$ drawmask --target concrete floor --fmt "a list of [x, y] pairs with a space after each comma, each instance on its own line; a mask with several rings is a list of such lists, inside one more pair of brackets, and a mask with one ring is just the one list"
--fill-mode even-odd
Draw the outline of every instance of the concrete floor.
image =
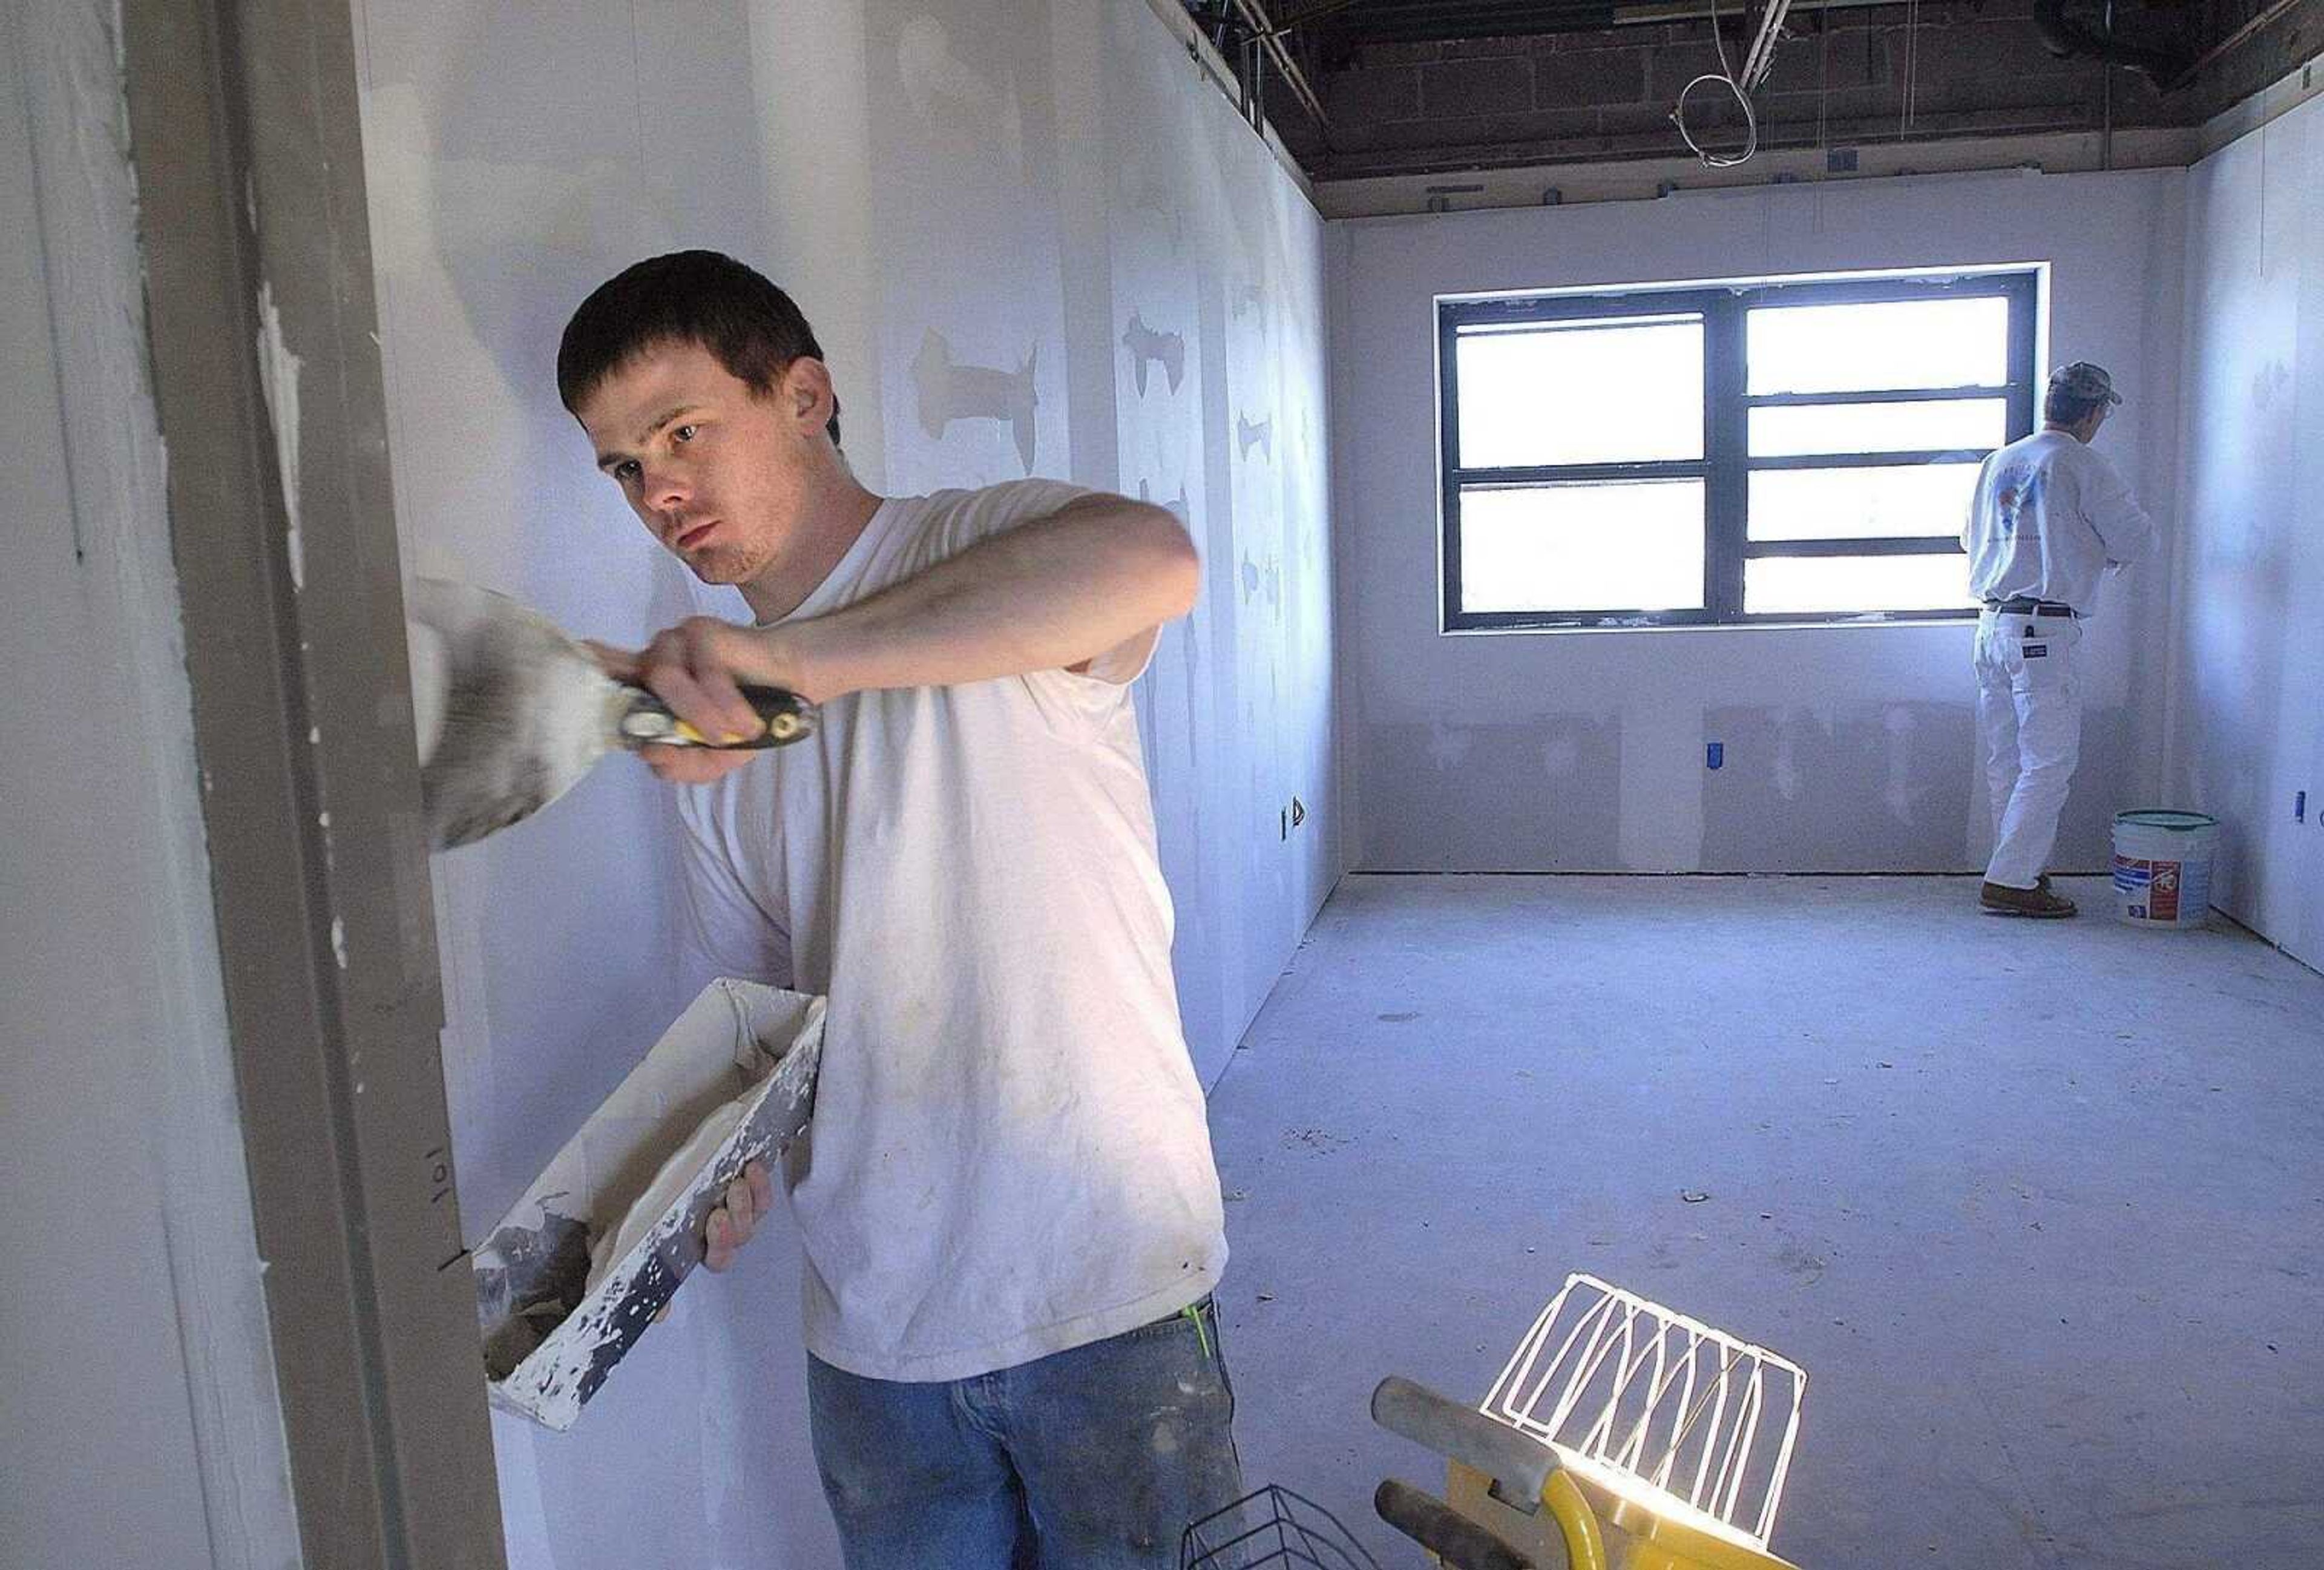
[[2070, 881], [2084, 918], [2044, 925], [1980, 917], [1964, 879], [1622, 879], [1354, 876], [1343, 882], [1212, 1097], [1233, 1256], [1221, 1296], [1248, 1482], [1280, 1482], [1332, 1508], [1391, 1570], [1422, 1561], [1370, 1514], [1370, 1491], [1387, 1473], [1442, 1486], [1425, 1453], [1369, 1426], [1370, 1386], [1397, 1371], [1474, 1401], [1569, 1270], [1593, 1271], [1795, 1359], [1811, 1373], [1797, 1455], [1772, 1546], [1809, 1570], [1892, 1565], [2324, 1565], [2324, 1355], [2318, 1340], [2324, 1214], [2324, 978], [2231, 926], [2187, 935], [2135, 931], [2107, 919], [2103, 882]]

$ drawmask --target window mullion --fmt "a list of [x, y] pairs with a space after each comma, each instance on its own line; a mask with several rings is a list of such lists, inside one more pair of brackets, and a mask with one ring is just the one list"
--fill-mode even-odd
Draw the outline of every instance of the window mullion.
[[1855, 536], [1805, 538], [1747, 542], [1743, 549], [1748, 558], [1833, 558], [1901, 555], [1963, 554], [1958, 537], [1941, 536]]
[[1748, 404], [1757, 408], [1821, 407], [1887, 403], [1987, 401], [2011, 398], [2015, 389], [2009, 383], [1975, 384], [1948, 387], [1865, 389], [1833, 392], [1767, 393], [1746, 396]]
[[1748, 494], [1745, 309], [1743, 300], [1731, 293], [1716, 297], [1706, 309], [1705, 353], [1705, 450], [1710, 468], [1705, 499], [1706, 602], [1715, 621], [1732, 621], [1740, 616]]
[[2015, 441], [2033, 434], [2036, 398], [2033, 381], [2035, 322], [2035, 279], [2031, 273], [2011, 279], [2006, 296], [2008, 300], [2006, 362], [2012, 386], [2009, 406], [2008, 440]]
[[1506, 466], [1452, 470], [1452, 481], [1456, 487], [1511, 486], [1601, 481], [1644, 481], [1707, 477], [1708, 466], [1702, 459], [1672, 459], [1629, 463]]
[[1461, 586], [1460, 488], [1457, 476], [1459, 412], [1457, 381], [1457, 325], [1452, 311], [1440, 308], [1438, 321], [1439, 410], [1440, 558], [1439, 631], [1459, 624], [1462, 602]]

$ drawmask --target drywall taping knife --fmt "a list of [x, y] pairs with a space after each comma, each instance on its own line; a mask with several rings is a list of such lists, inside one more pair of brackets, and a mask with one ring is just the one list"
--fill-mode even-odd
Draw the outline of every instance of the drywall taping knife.
[[[646, 688], [608, 676], [586, 648], [544, 616], [501, 595], [451, 580], [415, 579], [406, 598], [424, 810], [431, 847], [441, 850], [472, 843], [530, 816], [570, 789], [608, 752], [660, 745], [721, 747], [682, 721]], [[742, 693], [765, 724], [761, 734], [724, 747], [756, 750], [792, 743], [814, 733], [815, 707], [798, 696], [782, 688], [744, 686]]]

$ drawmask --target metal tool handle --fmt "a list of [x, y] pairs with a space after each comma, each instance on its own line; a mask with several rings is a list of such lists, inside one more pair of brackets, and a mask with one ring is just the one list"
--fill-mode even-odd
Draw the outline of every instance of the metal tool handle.
[[1451, 1570], [1535, 1570], [1532, 1561], [1482, 1526], [1458, 1513], [1444, 1502], [1421, 1490], [1394, 1479], [1387, 1479], [1377, 1488], [1373, 1504], [1381, 1519], [1438, 1557]]
[[1388, 1376], [1376, 1388], [1371, 1403], [1372, 1417], [1380, 1426], [1486, 1474], [1499, 1482], [1504, 1501], [1527, 1513], [1538, 1507], [1544, 1484], [1558, 1464], [1554, 1453], [1530, 1436], [1403, 1377]]
[[754, 737], [736, 743], [712, 742], [689, 723], [678, 718], [659, 697], [642, 685], [622, 683], [631, 697], [620, 726], [622, 738], [632, 745], [676, 745], [723, 750], [765, 750], [801, 740], [814, 733], [815, 706], [794, 692], [780, 688], [747, 684], [740, 686], [740, 693], [763, 723], [763, 730]]

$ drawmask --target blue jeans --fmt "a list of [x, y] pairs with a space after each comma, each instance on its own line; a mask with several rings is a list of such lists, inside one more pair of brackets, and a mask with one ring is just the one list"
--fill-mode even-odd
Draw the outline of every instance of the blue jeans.
[[1234, 1398], [1220, 1351], [1215, 1308], [1207, 1298], [1195, 1309], [1028, 1363], [956, 1381], [901, 1382], [860, 1378], [809, 1356], [808, 1382], [813, 1446], [850, 1570], [1176, 1570], [1183, 1528], [1241, 1495], [1240, 1474], [1231, 1430]]

